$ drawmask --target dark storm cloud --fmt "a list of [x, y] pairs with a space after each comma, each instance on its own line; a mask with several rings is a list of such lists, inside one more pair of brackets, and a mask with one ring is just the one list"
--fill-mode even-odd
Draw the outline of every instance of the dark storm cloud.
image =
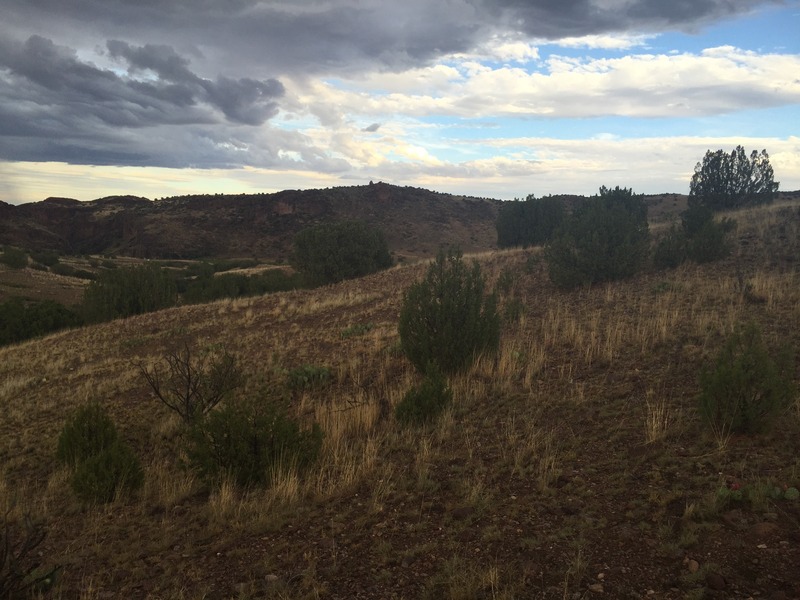
[[171, 46], [147, 44], [140, 47], [135, 47], [118, 40], [111, 40], [106, 43], [111, 57], [126, 59], [129, 71], [134, 73], [149, 70], [154, 72], [162, 79], [171, 81], [196, 82], [199, 78], [189, 70], [189, 60], [179, 55]]
[[[261, 125], [278, 112], [278, 100], [285, 94], [284, 86], [275, 79], [260, 81], [248, 78], [234, 79], [220, 76], [214, 81], [200, 78], [190, 70], [188, 61], [168, 46], [135, 46], [117, 41], [108, 42], [108, 53], [127, 67], [127, 72], [100, 68], [79, 58], [77, 52], [35, 34], [22, 43], [0, 38], [0, 158], [11, 160], [59, 160], [92, 164], [163, 164], [167, 157], [157, 158], [156, 147], [165, 147], [158, 135], [175, 135], [162, 127], [215, 125], [224, 130], [226, 121], [234, 125]], [[137, 150], [126, 149], [126, 143], [139, 141], [143, 146]], [[144, 128], [150, 132], [141, 139], [130, 131]], [[168, 162], [186, 162], [179, 158]]]
[[445, 53], [469, 51], [493, 34], [508, 32], [539, 38], [548, 38], [627, 31], [651, 32], [666, 29], [691, 29], [715, 19], [748, 12], [761, 5], [782, 3], [778, 0], [570, 0], [412, 0], [400, 2], [381, 0], [299, 0], [291, 1], [225, 0], [70, 0], [4, 0], [4, 15], [9, 31], [27, 29], [55, 37], [58, 31], [85, 36], [101, 30], [109, 37], [132, 39], [146, 44], [132, 52], [128, 49], [116, 50], [134, 65], [174, 78], [189, 69], [180, 56], [164, 53], [162, 44], [202, 48], [212, 78], [223, 71], [251, 76], [255, 73], [318, 73], [365, 68], [378, 65], [395, 70], [433, 59]]
[[380, 123], [373, 123], [368, 126], [362, 129], [363, 132], [367, 132], [372, 133], [377, 132], [381, 125]]
[[279, 77], [348, 76], [360, 71], [397, 70], [426, 64], [445, 54], [472, 51], [495, 36], [547, 38], [616, 32], [650, 32], [665, 29], [691, 29], [718, 18], [749, 11], [776, 0], [440, 0], [159, 0], [3, 0], [0, 28], [0, 160], [62, 160], [92, 164], [123, 164], [176, 166], [270, 166], [287, 164], [330, 171], [345, 169], [347, 165], [296, 132], [283, 132], [269, 126], [286, 92]]

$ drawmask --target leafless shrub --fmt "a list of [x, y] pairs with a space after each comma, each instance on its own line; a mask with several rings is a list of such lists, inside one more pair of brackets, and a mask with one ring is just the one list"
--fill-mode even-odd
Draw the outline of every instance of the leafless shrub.
[[49, 587], [58, 568], [40, 570], [42, 561], [40, 552], [35, 552], [46, 536], [46, 531], [41, 524], [34, 522], [26, 515], [21, 527], [14, 526], [7, 513], [3, 519], [3, 524], [0, 528], [0, 599], [21, 597], [38, 588]]
[[145, 379], [158, 399], [171, 409], [178, 413], [185, 422], [190, 425], [217, 405], [230, 393], [241, 384], [242, 377], [234, 356], [226, 352], [218, 354], [212, 352], [204, 353], [193, 353], [188, 344], [184, 344], [183, 348], [165, 355], [163, 361], [166, 365], [154, 365], [151, 370], [142, 363], [138, 364], [139, 371]]

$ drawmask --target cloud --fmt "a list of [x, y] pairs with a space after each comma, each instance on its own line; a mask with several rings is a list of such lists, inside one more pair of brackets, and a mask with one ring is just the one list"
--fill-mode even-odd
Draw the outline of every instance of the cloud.
[[[263, 125], [278, 112], [278, 102], [286, 91], [277, 79], [258, 80], [220, 76], [214, 81], [199, 77], [190, 70], [188, 61], [169, 46], [134, 46], [118, 41], [108, 42], [109, 55], [126, 63], [127, 71], [102, 69], [80, 58], [75, 50], [34, 34], [22, 43], [0, 38], [0, 159], [55, 160], [96, 164], [181, 164], [194, 161], [186, 156], [198, 154], [198, 140], [225, 139], [232, 125]], [[198, 157], [213, 164], [229, 163], [226, 152]], [[171, 141], [176, 138], [192, 140], [192, 147], [178, 148]], [[175, 158], [162, 155], [167, 146], [177, 151]], [[187, 127], [179, 132], [173, 130], [177, 127]], [[232, 163], [240, 166], [241, 158]]]
[[[665, 2], [661, 0], [421, 0], [166, 0], [4, 0], [0, 37], [0, 160], [65, 162], [79, 164], [316, 171], [323, 177], [375, 177], [380, 172], [415, 179], [414, 168], [426, 177], [449, 181], [540, 173], [541, 158], [522, 147], [498, 157], [478, 130], [506, 118], [522, 131], [552, 119], [612, 117], [639, 118], [705, 117], [755, 108], [783, 106], [800, 102], [800, 56], [789, 54], [757, 54], [726, 46], [695, 53], [650, 50], [646, 43], [661, 31], [693, 30], [716, 19], [745, 14], [778, 0], [712, 0]], [[583, 54], [595, 49], [637, 51], [627, 56], [604, 51], [599, 59]], [[443, 122], [460, 122], [462, 129], [445, 139]]]
[[[310, 111], [317, 103], [327, 111], [338, 110], [340, 122], [345, 114], [358, 114], [368, 118], [389, 118], [392, 114], [421, 118], [436, 116], [456, 117], [469, 120], [495, 117], [552, 119], [559, 118], [585, 118], [611, 116], [653, 118], [709, 116], [749, 109], [800, 104], [800, 82], [794, 74], [800, 72], [800, 55], [758, 54], [727, 46], [708, 50], [698, 54], [633, 54], [616, 58], [569, 58], [551, 54], [538, 70], [506, 65], [494, 67], [467, 61], [416, 69], [403, 74], [378, 73], [349, 82], [346, 86], [320, 81], [309, 83], [303, 93]], [[329, 114], [329, 123], [338, 119]], [[378, 95], [369, 90], [382, 90]]]
[[383, 0], [306, 0], [266, 2], [255, 0], [173, 0], [168, 2], [117, 0], [4, 0], [4, 16], [6, 31], [35, 31], [55, 39], [59, 32], [69, 31], [72, 40], [95, 38], [99, 30], [111, 37], [158, 43], [169, 39], [174, 47], [190, 46], [202, 49], [204, 67], [218, 72], [224, 69], [248, 74], [268, 72], [283, 75], [298, 71], [308, 74], [359, 72], [378, 67], [397, 70], [423, 65], [449, 54], [469, 53], [498, 39], [511, 37], [503, 51], [507, 57], [519, 57], [527, 38], [554, 40], [571, 37], [596, 36], [633, 31], [648, 33], [670, 30], [691, 30], [717, 19], [746, 14], [763, 5], [780, 4], [779, 0], [702, 0], [698, 2], [650, 0], [466, 0], [387, 2]]
[[550, 43], [565, 48], [580, 48], [595, 49], [618, 50], [627, 50], [644, 45], [655, 36], [642, 34], [638, 35], [624, 34], [619, 34], [615, 35], [586, 35], [579, 37], [569, 37], [561, 38]]

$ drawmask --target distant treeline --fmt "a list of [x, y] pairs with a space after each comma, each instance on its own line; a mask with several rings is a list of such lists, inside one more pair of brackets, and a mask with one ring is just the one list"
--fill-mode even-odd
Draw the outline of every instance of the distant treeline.
[[198, 304], [226, 298], [238, 298], [330, 284], [349, 278], [359, 277], [391, 266], [392, 261], [383, 233], [360, 222], [350, 221], [317, 225], [299, 233], [295, 239], [293, 263], [294, 269], [268, 268], [258, 273], [226, 272], [233, 269], [258, 267], [259, 263], [252, 259], [194, 262], [151, 262], [123, 268], [110, 260], [88, 259], [93, 272], [61, 264], [57, 255], [37, 256], [19, 249], [7, 248], [0, 259], [13, 268], [26, 267], [48, 269], [52, 272], [91, 280], [85, 290], [81, 304], [73, 311], [54, 302], [36, 303], [16, 299], [3, 304], [0, 311], [0, 344], [12, 343], [83, 323], [97, 323], [163, 309], [183, 304]]
[[13, 298], [0, 304], [0, 345], [4, 345], [19, 342], [34, 337], [40, 336], [61, 329], [83, 325], [83, 320], [80, 314], [54, 301], [30, 302], [26, 303], [21, 298]]

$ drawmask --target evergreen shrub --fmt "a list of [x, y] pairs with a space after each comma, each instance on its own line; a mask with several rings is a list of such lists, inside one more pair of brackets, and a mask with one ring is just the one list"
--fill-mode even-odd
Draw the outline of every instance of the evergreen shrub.
[[441, 251], [428, 269], [425, 279], [412, 285], [404, 295], [399, 321], [399, 331], [402, 348], [407, 357], [421, 373], [425, 373], [431, 365], [446, 374], [465, 370], [482, 352], [494, 352], [498, 349], [500, 334], [500, 319], [495, 295], [486, 293], [485, 279], [476, 260], [470, 268], [463, 262], [461, 252], [451, 249], [448, 253]]
[[772, 358], [763, 340], [758, 326], [752, 322], [735, 330], [725, 342], [712, 368], [703, 369], [700, 374], [699, 408], [702, 419], [716, 431], [735, 433], [749, 433], [761, 431], [784, 409], [790, 405], [794, 392], [791, 375], [793, 360], [788, 350], [783, 349], [776, 360]]
[[143, 473], [138, 459], [131, 449], [118, 436], [115, 425], [105, 410], [97, 403], [91, 403], [78, 409], [66, 423], [59, 437], [57, 451], [57, 459], [73, 469], [70, 485], [78, 497], [85, 502], [103, 503], [112, 501], [119, 491], [133, 491], [141, 487], [143, 480]]
[[578, 205], [544, 249], [551, 281], [560, 287], [569, 289], [584, 285], [630, 277], [642, 269], [649, 255], [649, 231], [647, 219], [647, 208], [642, 197], [625, 188], [609, 189], [601, 186], [599, 194]]
[[98, 453], [86, 459], [78, 465], [71, 480], [71, 486], [76, 495], [84, 502], [108, 503], [112, 501], [120, 491], [130, 492], [139, 489], [143, 485], [144, 476], [139, 460], [129, 446], [117, 439]]
[[73, 468], [88, 459], [99, 454], [117, 441], [118, 435], [115, 425], [105, 409], [99, 403], [93, 402], [78, 409], [66, 423], [59, 436], [57, 450], [57, 457], [60, 462]]
[[303, 429], [298, 421], [290, 418], [284, 406], [275, 400], [258, 401], [249, 400], [241, 402], [227, 404], [220, 409], [210, 412], [190, 430], [188, 452], [190, 463], [206, 481], [213, 482], [229, 476], [240, 486], [269, 485], [276, 470], [295, 469], [302, 471], [315, 462], [321, 450], [323, 434], [318, 424], [314, 423], [310, 429]]
[[451, 404], [453, 395], [446, 379], [439, 370], [432, 366], [427, 373], [419, 386], [415, 386], [408, 390], [399, 404], [395, 407], [395, 417], [401, 424], [419, 426], [433, 421]]

